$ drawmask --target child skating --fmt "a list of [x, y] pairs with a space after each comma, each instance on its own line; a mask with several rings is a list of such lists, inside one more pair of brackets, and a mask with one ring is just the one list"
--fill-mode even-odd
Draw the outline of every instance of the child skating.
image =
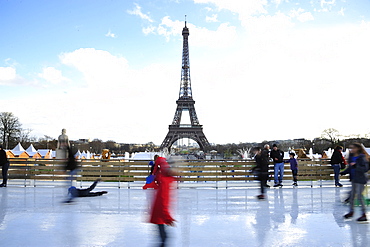
[[295, 186], [298, 186], [297, 182], [298, 180], [297, 181], [298, 171], [298, 163], [294, 153], [289, 153], [289, 157], [290, 157], [289, 161], [290, 165], [290, 168], [292, 172], [293, 180], [293, 184], [291, 185]]

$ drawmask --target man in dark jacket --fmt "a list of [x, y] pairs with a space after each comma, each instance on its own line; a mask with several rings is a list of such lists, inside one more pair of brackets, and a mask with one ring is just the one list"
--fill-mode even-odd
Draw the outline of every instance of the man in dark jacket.
[[284, 160], [283, 162], [284, 156], [284, 152], [278, 149], [277, 145], [275, 144], [274, 144], [270, 154], [270, 156], [273, 160], [274, 164], [274, 183], [275, 183], [274, 187], [281, 187], [283, 186], [282, 183], [284, 172]]
[[7, 185], [7, 181], [9, 165], [10, 165], [8, 160], [7, 155], [5, 151], [1, 145], [0, 146], [0, 165], [2, 168], [2, 175], [3, 181], [1, 185], [0, 183], [0, 187], [6, 187]]

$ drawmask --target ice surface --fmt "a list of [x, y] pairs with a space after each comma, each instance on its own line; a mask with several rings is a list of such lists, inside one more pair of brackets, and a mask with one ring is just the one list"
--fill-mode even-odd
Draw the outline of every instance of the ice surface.
[[[341, 203], [349, 188], [336, 188], [332, 187], [318, 188], [305, 187], [296, 189], [287, 186], [281, 189], [267, 189], [267, 201], [258, 201], [254, 198], [258, 193], [257, 188], [239, 189], [180, 189], [175, 191], [177, 195], [173, 213], [177, 221], [177, 227], [168, 229], [171, 238], [168, 246], [302, 246], [308, 247], [317, 246], [370, 246], [370, 224], [359, 224], [354, 221], [344, 221], [342, 217], [349, 209]], [[25, 188], [13, 186], [0, 189], [0, 246], [87, 246], [157, 246], [157, 230], [154, 225], [146, 223], [148, 207], [152, 191], [135, 189], [102, 188], [103, 182], [95, 190], [109, 190], [108, 194], [101, 197], [89, 198], [79, 198], [72, 204], [62, 204], [61, 202], [65, 197], [65, 189], [60, 187], [29, 187]], [[355, 217], [360, 216], [357, 210]]]

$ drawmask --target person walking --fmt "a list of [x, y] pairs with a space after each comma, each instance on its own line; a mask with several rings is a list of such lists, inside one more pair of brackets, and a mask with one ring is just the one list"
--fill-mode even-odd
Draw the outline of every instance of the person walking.
[[362, 193], [363, 193], [366, 184], [368, 180], [367, 176], [367, 172], [369, 169], [369, 164], [366, 158], [366, 152], [363, 146], [359, 143], [355, 143], [350, 146], [350, 155], [348, 159], [349, 167], [345, 171], [341, 172], [341, 175], [347, 174], [352, 172], [352, 186], [350, 200], [350, 212], [343, 216], [346, 219], [351, 219], [354, 215], [354, 201], [356, 197], [360, 203], [362, 212], [362, 216], [357, 219], [357, 222], [364, 223], [362, 222], [367, 222], [366, 211], [366, 207]]
[[157, 225], [159, 232], [161, 241], [159, 246], [163, 247], [166, 246], [167, 239], [166, 226], [174, 226], [175, 219], [171, 216], [170, 211], [171, 197], [171, 186], [174, 180], [173, 174], [174, 174], [170, 167], [165, 158], [161, 157], [158, 157], [155, 162], [153, 173], [158, 184], [158, 188], [155, 195], [151, 213], [150, 221], [149, 222]]
[[0, 165], [2, 168], [2, 177], [3, 181], [0, 185], [0, 187], [7, 187], [8, 170], [10, 165], [9, 161], [7, 157], [7, 155], [5, 151], [2, 146], [1, 144], [0, 146]]
[[339, 146], [336, 146], [332, 155], [330, 162], [331, 165], [334, 170], [334, 174], [335, 186], [338, 187], [343, 187], [343, 186], [339, 181], [339, 176], [340, 170], [345, 168], [345, 166], [347, 163], [342, 154], [343, 147]]
[[284, 164], [283, 160], [284, 156], [284, 152], [278, 149], [277, 145], [275, 144], [274, 144], [270, 154], [270, 156], [273, 160], [274, 164], [274, 183], [275, 183], [274, 187], [281, 187], [283, 186], [282, 182], [284, 174]]
[[254, 174], [256, 174], [258, 179], [260, 182], [260, 190], [261, 194], [256, 197], [260, 200], [266, 199], [265, 198], [265, 188], [267, 183], [268, 175], [268, 171], [269, 159], [265, 159], [267, 157], [262, 155], [262, 151], [260, 147], [256, 147], [253, 151], [255, 155], [256, 166], [252, 170]]

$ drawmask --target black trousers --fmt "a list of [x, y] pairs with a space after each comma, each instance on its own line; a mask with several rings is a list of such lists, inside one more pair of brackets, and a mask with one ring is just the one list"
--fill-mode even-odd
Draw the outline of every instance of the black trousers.
[[8, 161], [7, 163], [3, 164], [2, 167], [2, 172], [3, 184], [7, 184], [8, 175], [8, 171], [10, 164]]
[[264, 194], [265, 192], [265, 187], [267, 183], [268, 175], [268, 173], [266, 172], [261, 172], [260, 176], [259, 174], [260, 186], [261, 194]]
[[293, 180], [294, 182], [298, 182], [297, 181], [298, 170], [292, 170]]
[[85, 189], [77, 189], [78, 195], [78, 197], [88, 197], [99, 196], [103, 194], [103, 192], [91, 192], [96, 186], [98, 182], [96, 180], [89, 188]]
[[160, 237], [160, 245], [158, 246], [163, 247], [167, 246], [166, 245], [167, 235], [165, 228], [166, 226], [163, 224], [158, 224], [159, 231]]

